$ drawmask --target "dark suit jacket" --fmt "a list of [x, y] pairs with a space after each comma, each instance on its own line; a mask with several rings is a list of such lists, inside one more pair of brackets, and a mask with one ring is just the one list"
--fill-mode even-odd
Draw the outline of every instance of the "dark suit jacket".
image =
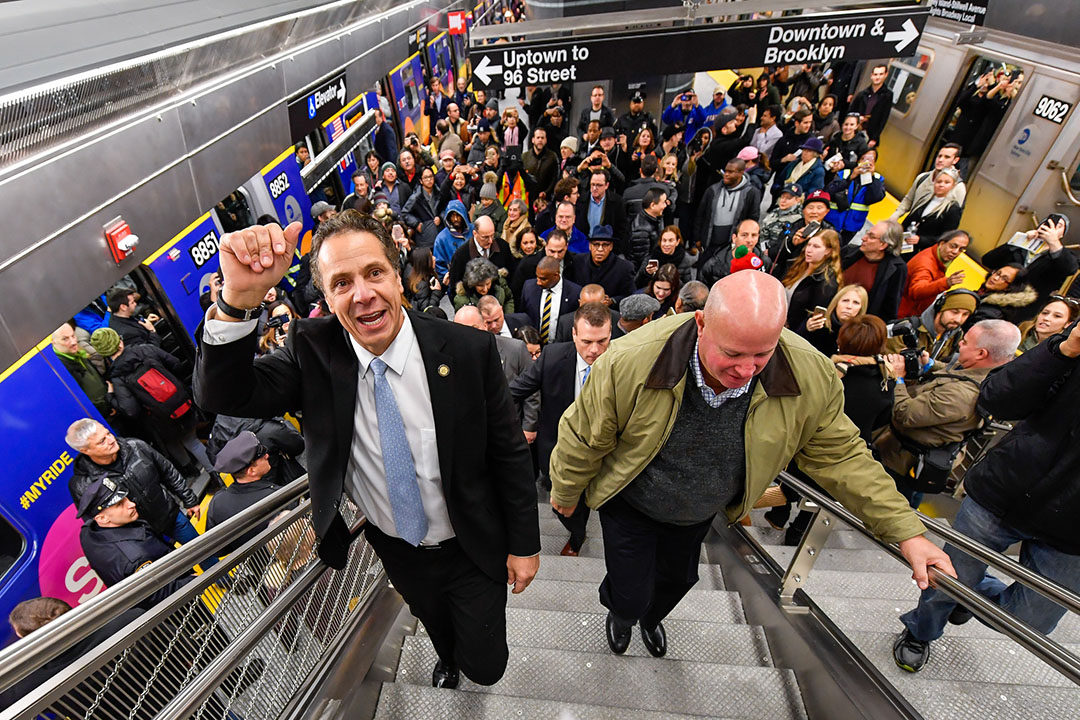
[[[451, 258], [449, 266], [449, 283], [447, 291], [453, 294], [458, 282], [462, 282], [467, 262], [480, 256], [474, 241], [470, 240], [457, 248]], [[495, 238], [490, 249], [489, 259], [498, 268], [508, 268], [513, 258], [507, 243], [500, 238]]]
[[[532, 556], [540, 550], [535, 488], [530, 455], [507, 387], [493, 336], [421, 313], [409, 312], [427, 373], [437, 437], [440, 472], [450, 520], [463, 551], [490, 577], [505, 582], [507, 555]], [[304, 415], [314, 530], [320, 539], [319, 555], [330, 567], [344, 568], [352, 536], [339, 512], [352, 443], [359, 362], [336, 316], [292, 322], [285, 349], [254, 360], [257, 338], [254, 332], [240, 340], [223, 345], [209, 345], [200, 341], [196, 360], [195, 397], [201, 407], [210, 411], [248, 417], [270, 418], [299, 407]]]
[[[543, 293], [536, 280], [534, 279], [525, 283], [523, 294], [524, 310], [528, 315], [531, 321], [538, 330], [540, 329]], [[572, 315], [578, 308], [581, 286], [568, 280], [562, 279], [563, 284], [558, 318], [560, 319], [568, 314]]]
[[512, 334], [520, 328], [531, 324], [531, 319], [525, 312], [515, 312], [515, 313], [504, 314], [504, 325], [506, 325]]
[[550, 456], [556, 443], [559, 419], [574, 400], [574, 389], [577, 353], [573, 342], [549, 344], [542, 352], [539, 359], [510, 385], [511, 395], [519, 404], [535, 392], [540, 391], [540, 411], [536, 442], [539, 455], [541, 473], [547, 474]]
[[[625, 253], [628, 247], [630, 232], [630, 227], [625, 210], [623, 199], [617, 194], [609, 190], [606, 194], [601, 224], [611, 226], [613, 231], [616, 251]], [[588, 227], [588, 211], [592, 200], [587, 187], [582, 193], [575, 208], [575, 225], [588, 237], [591, 233], [592, 228]]]

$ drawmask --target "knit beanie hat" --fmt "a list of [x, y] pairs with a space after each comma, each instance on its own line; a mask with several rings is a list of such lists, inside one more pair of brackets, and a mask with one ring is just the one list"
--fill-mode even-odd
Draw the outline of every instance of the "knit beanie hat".
[[480, 199], [485, 199], [498, 200], [497, 190], [495, 184], [491, 182], [485, 182], [482, 186], [479, 195]]
[[961, 309], [966, 310], [970, 313], [975, 312], [977, 305], [977, 300], [974, 294], [966, 292], [951, 292], [946, 295], [940, 312], [952, 309]]
[[93, 332], [89, 341], [97, 353], [104, 357], [111, 357], [119, 348], [121, 340], [119, 334], [111, 328], [99, 328]]

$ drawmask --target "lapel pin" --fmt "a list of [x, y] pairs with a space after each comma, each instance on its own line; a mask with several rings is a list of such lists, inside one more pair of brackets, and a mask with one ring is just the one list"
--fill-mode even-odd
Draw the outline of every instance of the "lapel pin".
[[440, 364], [437, 371], [440, 376], [445, 378], [450, 374], [450, 370], [449, 366], [445, 364]]

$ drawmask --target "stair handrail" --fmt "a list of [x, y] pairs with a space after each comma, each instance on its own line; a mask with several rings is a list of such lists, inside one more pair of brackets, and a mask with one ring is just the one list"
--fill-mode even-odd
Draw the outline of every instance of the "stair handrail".
[[[1080, 684], [1080, 658], [1042, 633], [1006, 612], [997, 605], [951, 576], [932, 566], [927, 571], [932, 585], [963, 605], [988, 625], [1009, 637], [1075, 683]], [[918, 513], [928, 529], [965, 550], [974, 549], [978, 558], [994, 568], [1015, 576], [1017, 580], [1076, 612], [1077, 596], [1067, 589], [1032, 572], [1028, 569], [933, 519]], [[780, 472], [779, 480], [814, 502], [827, 514], [840, 520], [868, 538], [879, 547], [910, 567], [908, 562], [896, 544], [883, 542], [857, 517], [838, 502], [819, 490], [785, 472]]]
[[0, 689], [8, 688], [113, 620], [174, 580], [190, 572], [192, 567], [217, 553], [308, 492], [308, 478], [306, 474], [224, 522], [171, 552], [145, 569], [132, 575], [20, 640], [0, 651]]

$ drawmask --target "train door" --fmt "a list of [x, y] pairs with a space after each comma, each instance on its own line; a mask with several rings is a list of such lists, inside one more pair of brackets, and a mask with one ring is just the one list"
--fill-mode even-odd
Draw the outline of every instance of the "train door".
[[[1003, 145], [1010, 158], [1031, 146], [1040, 145], [1040, 138], [1057, 134], [1045, 151], [1031, 150], [1035, 160], [1033, 173], [1005, 226], [1003, 236], [1007, 238], [1014, 232], [1028, 229], [1052, 213], [1059, 213], [1068, 218], [1072, 228], [1080, 227], [1080, 172], [1080, 121], [1076, 113], [1076, 105], [1080, 100], [1080, 84], [1075, 77], [1052, 79], [1056, 82], [1033, 84], [1029, 107], [1024, 107], [1022, 121], [1012, 135], [1004, 139]], [[1076, 242], [1074, 237], [1066, 239], [1066, 243]]]
[[1051, 162], [1065, 171], [1066, 178], [1072, 183], [1080, 153], [1080, 129], [1074, 117], [1072, 107], [1080, 97], [1080, 84], [1076, 76], [1048, 66], [1041, 65], [1028, 71], [1023, 92], [1019, 94], [982, 157], [975, 176], [971, 179], [961, 227], [971, 231], [976, 249], [983, 253], [1017, 231], [1032, 229], [1035, 220], [1057, 211], [1076, 212], [1065, 191], [1060, 170], [1047, 167]]
[[[933, 143], [928, 144], [923, 163], [924, 170], [932, 167], [938, 148], [945, 143], [952, 142], [962, 146], [961, 172], [964, 177], [973, 177], [984, 154], [1006, 115], [1022, 89], [1027, 76], [1023, 68], [996, 57], [976, 56], [967, 67], [940, 125]], [[906, 72], [905, 81], [912, 79], [914, 70]], [[907, 97], [900, 97], [901, 105]]]

